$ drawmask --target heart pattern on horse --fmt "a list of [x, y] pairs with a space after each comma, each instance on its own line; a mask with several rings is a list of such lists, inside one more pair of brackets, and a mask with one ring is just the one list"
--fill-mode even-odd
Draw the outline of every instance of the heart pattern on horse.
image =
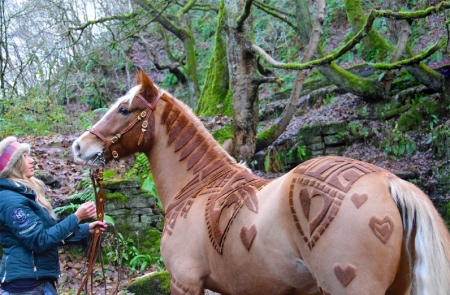
[[341, 284], [345, 287], [356, 277], [356, 267], [350, 264], [348, 264], [344, 267], [343, 267], [339, 264], [335, 264], [333, 267], [334, 272], [337, 278]]
[[257, 230], [255, 223], [250, 226], [251, 227], [243, 226], [240, 233], [240, 237], [242, 242], [247, 250], [248, 251], [249, 251], [254, 240], [256, 236]]
[[372, 230], [377, 237], [381, 241], [386, 244], [394, 230], [394, 224], [391, 218], [387, 215], [382, 219], [380, 219], [374, 216], [372, 216], [369, 222], [369, 225]]
[[[297, 167], [294, 171], [298, 176], [292, 179], [289, 192], [289, 204], [293, 219], [298, 230], [309, 249], [312, 249], [317, 241], [338, 213], [340, 207], [347, 193], [358, 179], [369, 173], [375, 172], [375, 170], [360, 163], [347, 159], [325, 158], [319, 161], [308, 161]], [[365, 203], [368, 198], [367, 194], [355, 195], [352, 200], [357, 207]], [[297, 208], [299, 207], [303, 215], [297, 215]]]
[[368, 195], [364, 193], [362, 194], [354, 193], [351, 198], [352, 201], [358, 210], [368, 199]]

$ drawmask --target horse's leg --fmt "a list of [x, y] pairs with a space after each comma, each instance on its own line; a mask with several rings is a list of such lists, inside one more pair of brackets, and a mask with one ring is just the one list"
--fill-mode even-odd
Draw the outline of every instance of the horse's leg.
[[411, 280], [412, 276], [412, 272], [410, 260], [415, 258], [410, 255], [413, 255], [414, 243], [414, 233], [411, 240], [409, 248], [410, 249], [409, 253], [406, 247], [406, 242], [407, 241], [403, 240], [401, 257], [397, 274], [392, 284], [386, 292], [386, 295], [409, 295], [411, 291], [412, 282]]
[[[381, 173], [372, 173], [359, 179], [346, 194], [329, 224], [322, 232], [311, 248], [306, 246], [302, 251], [308, 266], [315, 277], [321, 290], [326, 294], [341, 295], [352, 295], [356, 294], [373, 295], [381, 295], [385, 294], [396, 278], [402, 262], [407, 261], [401, 259], [402, 252], [403, 230], [401, 218], [396, 205], [390, 195], [386, 177]], [[311, 203], [310, 207], [322, 208], [323, 204], [318, 202], [315, 204]], [[316, 210], [310, 209], [310, 216], [320, 216], [315, 214]], [[307, 223], [301, 227], [307, 229]], [[398, 278], [400, 284], [401, 278]]]
[[189, 284], [189, 285], [178, 280], [171, 274], [171, 281], [170, 286], [171, 294], [174, 295], [203, 295], [204, 293], [204, 289], [197, 284], [193, 285]]

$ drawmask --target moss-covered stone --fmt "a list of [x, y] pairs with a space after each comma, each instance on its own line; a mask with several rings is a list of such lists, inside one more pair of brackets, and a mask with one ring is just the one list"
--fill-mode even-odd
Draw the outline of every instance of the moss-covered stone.
[[322, 130], [321, 130], [323, 135], [334, 135], [343, 133], [346, 129], [346, 123], [342, 122], [332, 122], [323, 126], [322, 125]]
[[322, 126], [320, 125], [314, 125], [312, 126], [306, 126], [302, 128], [298, 131], [298, 137], [299, 141], [301, 141], [307, 144], [309, 144], [311, 139], [317, 136], [321, 136], [321, 130]]
[[123, 194], [119, 192], [113, 192], [109, 193], [106, 193], [105, 196], [106, 199], [112, 200], [117, 199], [115, 200], [120, 200], [120, 202], [125, 203], [128, 201], [128, 197]]
[[137, 280], [130, 284], [126, 290], [136, 295], [171, 295], [170, 288], [170, 274], [166, 271], [152, 273], [147, 276], [141, 278]]

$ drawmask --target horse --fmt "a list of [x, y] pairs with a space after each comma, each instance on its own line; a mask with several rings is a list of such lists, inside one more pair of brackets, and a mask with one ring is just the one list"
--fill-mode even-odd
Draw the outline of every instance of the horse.
[[92, 165], [101, 160], [108, 162], [142, 152], [147, 156], [158, 194], [165, 211], [165, 217], [160, 250], [165, 265], [170, 274], [170, 290], [173, 295], [201, 295], [208, 289], [223, 294], [278, 294], [282, 295], [291, 294], [363, 294], [367, 295], [392, 294], [450, 295], [450, 237], [447, 227], [427, 195], [414, 185], [377, 166], [350, 158], [331, 156], [314, 158], [302, 163], [279, 178], [269, 180], [256, 176], [246, 165], [239, 163], [220, 146], [189, 107], [166, 91], [158, 88], [144, 71], [140, 70], [136, 73], [137, 84], [117, 101], [98, 122], [78, 137], [71, 145], [75, 163]]

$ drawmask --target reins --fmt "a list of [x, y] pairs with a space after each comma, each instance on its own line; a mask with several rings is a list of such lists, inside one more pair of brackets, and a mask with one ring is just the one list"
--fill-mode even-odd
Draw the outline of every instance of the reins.
[[[101, 251], [101, 242], [100, 244], [101, 236], [100, 225], [97, 225], [88, 248], [89, 260], [86, 273], [81, 285], [80, 286], [77, 294], [80, 295], [83, 290], [87, 288], [87, 282], [90, 276], [91, 278], [91, 294], [93, 294], [92, 290], [93, 286], [93, 280], [92, 273], [98, 256]], [[103, 167], [94, 167], [90, 169], [90, 176], [91, 180], [94, 190], [96, 206], [97, 214], [97, 221], [104, 221], [104, 207], [105, 201], [103, 183]], [[116, 286], [114, 294], [117, 292], [118, 286]]]

